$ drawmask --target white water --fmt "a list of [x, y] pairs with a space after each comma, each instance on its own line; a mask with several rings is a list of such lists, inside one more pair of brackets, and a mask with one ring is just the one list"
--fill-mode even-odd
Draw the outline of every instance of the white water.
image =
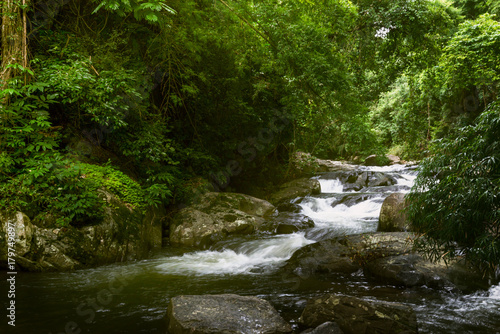
[[398, 173], [406, 171], [409, 167], [407, 165], [397, 164], [393, 164], [395, 165], [383, 166], [359, 166], [359, 169], [363, 171], [382, 172], [388, 173], [393, 172], [398, 172]]
[[336, 198], [321, 198], [309, 197], [305, 199], [299, 204], [302, 208], [302, 214], [306, 215], [314, 220], [317, 228], [327, 228], [331, 229], [338, 228], [348, 228], [353, 230], [349, 234], [367, 232], [364, 228], [367, 221], [373, 221], [378, 219], [382, 203], [383, 197], [379, 196], [362, 202], [349, 207], [343, 204], [336, 205], [331, 207]]
[[403, 186], [407, 189], [402, 189], [399, 191], [405, 193], [409, 192], [409, 191], [413, 185], [417, 176], [416, 174], [399, 174], [397, 178], [397, 185], [399, 186]]
[[[488, 294], [489, 298], [500, 301], [500, 283], [499, 285], [493, 286], [489, 289]], [[500, 305], [499, 306], [500, 308]]]
[[342, 193], [343, 191], [343, 185], [341, 181], [337, 179], [319, 179], [318, 181], [320, 182], [321, 190], [322, 193]]
[[234, 274], [250, 274], [254, 270], [272, 266], [283, 262], [289, 259], [295, 251], [304, 246], [314, 242], [305, 238], [303, 233], [295, 233], [287, 235], [281, 235], [266, 239], [248, 241], [243, 243], [235, 249], [225, 249], [221, 251], [214, 251], [210, 250], [187, 253], [181, 256], [172, 257], [163, 259], [163, 263], [156, 266], [157, 271], [170, 275], [173, 274], [183, 275]]

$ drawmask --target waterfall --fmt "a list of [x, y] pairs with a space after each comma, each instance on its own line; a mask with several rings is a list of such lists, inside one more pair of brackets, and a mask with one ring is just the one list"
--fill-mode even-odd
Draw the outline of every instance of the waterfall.
[[320, 184], [322, 193], [342, 193], [343, 189], [343, 185], [341, 181], [338, 179], [319, 179]]

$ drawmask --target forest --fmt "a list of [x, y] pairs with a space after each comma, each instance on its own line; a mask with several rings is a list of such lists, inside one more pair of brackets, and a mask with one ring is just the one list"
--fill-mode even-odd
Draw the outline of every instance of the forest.
[[369, 155], [395, 154], [405, 160], [421, 161], [421, 172], [413, 191], [409, 211], [415, 230], [428, 236], [419, 245], [433, 257], [456, 256], [459, 250], [487, 269], [495, 270], [500, 262], [500, 105], [498, 99], [500, 66], [500, 1], [492, 0], [160, 0], [2, 0], [0, 9], [2, 22], [0, 91], [0, 210], [23, 211], [33, 220], [53, 219], [55, 226], [82, 226], [101, 220], [105, 204], [96, 189], [105, 187], [136, 208], [159, 206], [174, 208], [186, 202], [200, 183], [211, 183], [216, 190], [241, 192], [265, 198], [270, 189], [297, 176], [292, 163], [298, 151], [318, 158], [361, 162]]

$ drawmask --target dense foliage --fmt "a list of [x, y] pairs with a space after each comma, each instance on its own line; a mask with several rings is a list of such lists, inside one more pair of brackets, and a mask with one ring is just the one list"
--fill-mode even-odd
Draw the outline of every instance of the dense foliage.
[[409, 213], [415, 229], [424, 236], [418, 240], [418, 246], [429, 254], [434, 260], [444, 256], [451, 258], [462, 256], [493, 271], [500, 265], [500, 107], [498, 103], [493, 103], [478, 119], [475, 124], [458, 129], [448, 138], [438, 141], [435, 150], [440, 153], [425, 160], [422, 164], [421, 171], [413, 192], [409, 196], [410, 203]]
[[407, 159], [420, 159], [430, 154], [439, 157], [444, 147], [429, 145], [434, 140], [451, 137], [460, 128], [471, 124], [498, 96], [500, 40], [499, 23], [493, 14], [499, 13], [500, 1], [449, 0], [331, 0], [321, 1], [285, 0], [92, 0], [56, 1], [34, 0], [25, 4], [0, 1], [2, 18], [2, 53], [0, 129], [0, 209], [25, 211], [33, 218], [53, 217], [60, 225], [98, 222], [105, 204], [101, 191], [110, 191], [132, 206], [142, 209], [149, 205], [175, 205], [187, 200], [200, 177], [211, 182], [216, 190], [237, 190], [265, 196], [274, 184], [294, 175], [288, 163], [298, 150], [320, 157], [334, 159], [363, 158], [371, 154], [396, 153]]

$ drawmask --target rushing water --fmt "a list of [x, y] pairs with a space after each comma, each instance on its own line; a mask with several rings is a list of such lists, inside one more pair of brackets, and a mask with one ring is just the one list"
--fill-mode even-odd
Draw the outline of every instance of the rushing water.
[[[315, 220], [315, 226], [303, 232], [277, 236], [261, 235], [234, 238], [217, 244], [208, 250], [195, 252], [185, 249], [165, 248], [147, 260], [117, 264], [67, 273], [19, 273], [17, 279], [16, 301], [17, 313], [15, 329], [6, 326], [6, 321], [1, 321], [8, 333], [165, 333], [164, 317], [170, 297], [182, 294], [208, 294], [231, 293], [256, 296], [269, 300], [287, 320], [291, 322], [297, 332], [303, 329], [296, 322], [308, 298], [327, 292], [348, 294], [364, 298], [402, 302], [413, 307], [417, 312], [420, 333], [500, 333], [500, 286], [493, 286], [488, 290], [466, 295], [456, 295], [450, 292], [438, 292], [424, 287], [409, 289], [371, 283], [360, 273], [348, 276], [329, 277], [328, 281], [311, 278], [298, 286], [286, 280], [279, 268], [297, 249], [316, 241], [338, 235], [376, 231], [380, 208], [385, 197], [392, 191], [408, 192], [415, 178], [415, 171], [403, 166], [386, 167], [363, 167], [367, 171], [375, 171], [391, 175], [397, 185], [362, 189], [358, 191], [344, 190], [345, 185], [331, 173], [318, 176], [323, 192], [319, 195], [296, 200], [303, 213]], [[2, 291], [7, 291], [4, 280], [1, 284]]]

